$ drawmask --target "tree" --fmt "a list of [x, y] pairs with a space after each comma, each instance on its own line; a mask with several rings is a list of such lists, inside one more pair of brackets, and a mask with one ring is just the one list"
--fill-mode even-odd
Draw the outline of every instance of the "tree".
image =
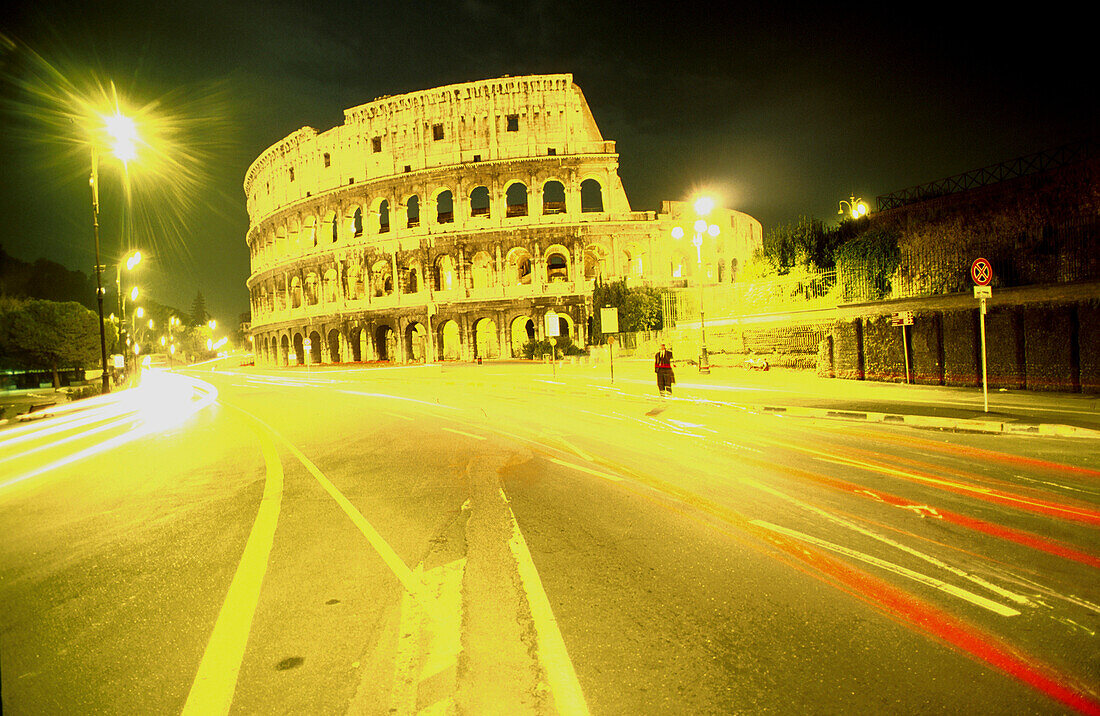
[[663, 327], [663, 313], [661, 295], [659, 291], [650, 287], [629, 288], [624, 279], [606, 284], [597, 278], [593, 291], [593, 304], [594, 310], [593, 329], [590, 341], [601, 344], [604, 340], [600, 322], [600, 309], [606, 307], [618, 308], [618, 327], [620, 332], [631, 332], [659, 330]]
[[82, 368], [97, 365], [100, 361], [99, 328], [96, 314], [76, 302], [60, 302], [32, 299], [24, 302], [9, 300], [0, 305], [0, 359], [14, 367], [33, 368], [49, 368], [53, 374], [53, 384], [55, 388], [60, 386], [58, 367]]
[[756, 257], [757, 262], [764, 264], [760, 269], [762, 274], [783, 275], [798, 267], [813, 271], [833, 268], [835, 264], [835, 250], [850, 234], [849, 227], [842, 226], [834, 229], [827, 229], [822, 221], [801, 216], [797, 222], [778, 226], [766, 233]]
[[196, 296], [192, 304], [191, 311], [191, 321], [192, 325], [203, 325], [208, 322], [210, 315], [207, 310], [205, 300], [200, 290]]

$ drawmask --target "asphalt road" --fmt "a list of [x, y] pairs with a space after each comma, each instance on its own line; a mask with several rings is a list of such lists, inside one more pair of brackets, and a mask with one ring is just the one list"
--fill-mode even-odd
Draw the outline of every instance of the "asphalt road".
[[673, 401], [629, 391], [589, 372], [489, 365], [300, 370], [239, 369], [168, 374], [135, 391], [0, 433], [0, 685], [5, 713], [585, 714], [1100, 713], [1100, 441], [1056, 437], [970, 434], [763, 414], [681, 390]]

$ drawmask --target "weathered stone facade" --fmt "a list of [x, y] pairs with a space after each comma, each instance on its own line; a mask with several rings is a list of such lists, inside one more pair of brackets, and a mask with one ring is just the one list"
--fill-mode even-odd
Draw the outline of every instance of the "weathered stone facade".
[[[700, 248], [692, 244], [694, 214], [683, 202], [664, 202], [661, 212], [632, 212], [620, 180], [614, 142], [603, 140], [579, 87], [565, 74], [505, 78], [454, 85], [382, 99], [346, 110], [344, 124], [322, 133], [304, 127], [267, 150], [249, 167], [244, 184], [249, 216], [251, 327], [258, 363], [272, 365], [378, 360], [471, 359], [515, 356], [527, 340], [545, 336], [545, 314], [555, 311], [563, 333], [579, 344], [586, 343], [592, 286], [596, 276], [660, 285], [731, 281], [761, 240], [760, 222], [740, 212], [716, 208], [708, 220], [720, 228], [717, 236], [704, 235]], [[688, 237], [673, 240], [671, 228], [680, 224]]]

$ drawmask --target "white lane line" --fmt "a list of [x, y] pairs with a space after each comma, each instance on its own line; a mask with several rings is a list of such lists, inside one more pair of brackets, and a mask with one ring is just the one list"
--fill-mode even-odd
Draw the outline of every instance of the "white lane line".
[[994, 584], [980, 577], [948, 564], [930, 554], [915, 549], [844, 518], [802, 501], [749, 478], [742, 478], [743, 483], [782, 499], [803, 509], [824, 518], [829, 521], [869, 537], [918, 558], [959, 577], [970, 581], [1018, 604], [1026, 605], [1030, 604], [1028, 598]]
[[597, 476], [610, 481], [619, 482], [623, 481], [622, 477], [583, 466], [549, 457], [545, 458], [555, 464]]
[[752, 524], [864, 562], [939, 590], [1002, 616], [1015, 616], [1021, 614], [1018, 610], [1005, 606], [986, 598], [932, 577], [886, 561], [873, 556], [790, 529], [773, 524], [763, 520], [751, 520]]
[[445, 621], [445, 615], [441, 614], [435, 601], [425, 590], [422, 583], [405, 564], [393, 549], [362, 514], [317, 467], [314, 463], [286, 438], [276, 432], [275, 434], [298, 460], [299, 460], [338, 504], [361, 532], [408, 592], [414, 597], [425, 611], [437, 622]]
[[347, 390], [337, 390], [336, 392], [352, 395], [391, 399], [420, 404], [437, 408], [443, 408], [449, 410], [460, 410], [460, 408], [436, 402], [427, 401], [410, 398], [382, 393]]
[[207, 716], [229, 713], [239, 673], [274, 539], [283, 493], [283, 471], [273, 439], [261, 430], [256, 430], [262, 448], [266, 469], [265, 486], [258, 513], [201, 661], [182, 713], [186, 716]]
[[451, 428], [443, 427], [442, 430], [461, 435], [483, 441], [487, 440], [486, 437], [474, 434]]
[[322, 487], [337, 503], [368, 541], [409, 594], [413, 596], [427, 613], [438, 623], [445, 621], [445, 616], [440, 611], [434, 599], [426, 592], [422, 583], [405, 564], [393, 549], [362, 514], [304, 453], [279, 432], [259, 419], [252, 416], [254, 420], [261, 424], [291, 452], [315, 478]]
[[[531, 615], [535, 628], [539, 657], [545, 672], [558, 714], [570, 716], [588, 716], [589, 712], [578, 680], [556, 620], [529, 550], [510, 507], [507, 507], [512, 525], [512, 536], [509, 542], [509, 547], [515, 559], [523, 587], [526, 592]], [[501, 490], [501, 494], [507, 506], [507, 499]]]

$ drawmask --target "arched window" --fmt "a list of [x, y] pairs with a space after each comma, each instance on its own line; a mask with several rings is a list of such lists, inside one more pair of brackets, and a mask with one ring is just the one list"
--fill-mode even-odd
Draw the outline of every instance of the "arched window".
[[543, 188], [543, 208], [542, 212], [544, 215], [566, 213], [566, 199], [564, 186], [560, 181], [547, 181]]
[[471, 216], [484, 216], [488, 217], [490, 214], [490, 195], [487, 187], [483, 186], [474, 188], [470, 195], [470, 200]]
[[568, 281], [568, 269], [566, 257], [559, 253], [554, 253], [547, 256], [547, 280], [551, 282], [558, 281]]
[[455, 287], [456, 282], [455, 261], [450, 255], [442, 255], [436, 261], [434, 267], [434, 289], [438, 291], [448, 291]]
[[581, 184], [581, 212], [604, 212], [602, 194], [602, 189], [599, 183], [593, 179], [586, 179]]
[[316, 274], [312, 272], [306, 275], [305, 284], [305, 297], [308, 305], [316, 305], [319, 301], [320, 292], [319, 287], [320, 280]]
[[527, 187], [523, 184], [518, 182], [510, 185], [506, 191], [506, 217], [527, 216], [528, 210]]
[[356, 208], [353, 216], [352, 227], [354, 237], [360, 237], [363, 233], [363, 216], [361, 208]]
[[437, 198], [437, 223], [442, 224], [453, 223], [454, 219], [453, 204], [453, 194], [449, 189], [440, 193]]
[[487, 252], [481, 251], [476, 254], [471, 262], [472, 266], [471, 277], [473, 289], [485, 289], [493, 286], [493, 273], [492, 260]]
[[420, 213], [419, 198], [417, 195], [413, 195], [408, 199], [406, 204], [407, 212], [407, 227], [411, 228], [419, 226], [420, 222]]
[[388, 295], [393, 291], [393, 285], [391, 271], [391, 265], [389, 261], [383, 259], [376, 262], [371, 268], [371, 284], [372, 292], [375, 297], [380, 297]]
[[379, 224], [379, 233], [387, 233], [390, 229], [389, 204], [388, 200], [383, 200], [379, 206], [378, 212]]
[[338, 240], [338, 220], [336, 215], [334, 214], [331, 220], [331, 238], [333, 243], [336, 243]]

